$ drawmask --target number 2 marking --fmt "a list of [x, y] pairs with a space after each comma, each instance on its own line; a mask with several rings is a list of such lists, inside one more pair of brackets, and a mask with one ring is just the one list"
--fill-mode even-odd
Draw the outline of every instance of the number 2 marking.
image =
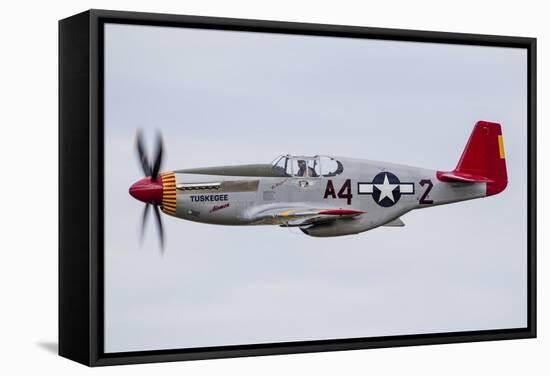
[[428, 185], [426, 189], [422, 195], [419, 201], [420, 204], [425, 204], [429, 205], [433, 204], [433, 200], [429, 199], [427, 199], [429, 193], [433, 187], [433, 184], [431, 180], [427, 179], [423, 179], [418, 183], [422, 186]]

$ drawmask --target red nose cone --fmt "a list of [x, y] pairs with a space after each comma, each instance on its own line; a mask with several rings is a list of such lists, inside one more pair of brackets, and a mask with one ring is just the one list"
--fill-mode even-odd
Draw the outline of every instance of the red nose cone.
[[156, 204], [160, 204], [162, 200], [163, 194], [163, 187], [162, 183], [158, 180], [153, 181], [149, 176], [138, 181], [131, 186], [129, 190], [130, 195], [136, 199], [146, 203]]

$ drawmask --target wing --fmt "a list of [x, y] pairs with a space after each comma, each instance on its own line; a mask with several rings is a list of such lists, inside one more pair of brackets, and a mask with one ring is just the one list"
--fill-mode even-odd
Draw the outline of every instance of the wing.
[[254, 221], [260, 224], [278, 224], [287, 227], [300, 227], [329, 222], [339, 219], [355, 217], [366, 213], [367, 212], [350, 209], [322, 209], [300, 208], [287, 208], [277, 208], [265, 210], [258, 213], [254, 216]]

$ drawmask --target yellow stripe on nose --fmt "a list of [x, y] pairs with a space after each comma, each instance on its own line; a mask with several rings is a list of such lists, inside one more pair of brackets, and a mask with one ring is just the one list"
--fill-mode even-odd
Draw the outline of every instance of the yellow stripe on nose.
[[498, 141], [500, 157], [502, 159], [506, 158], [505, 157], [503, 141], [503, 137], [502, 135], [498, 135]]
[[163, 197], [161, 206], [161, 210], [166, 214], [175, 215], [176, 213], [176, 184], [175, 173], [171, 172], [161, 174], [161, 178], [163, 186]]

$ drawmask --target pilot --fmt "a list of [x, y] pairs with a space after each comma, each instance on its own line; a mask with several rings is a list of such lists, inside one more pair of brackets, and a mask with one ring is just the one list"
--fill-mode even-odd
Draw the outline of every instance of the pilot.
[[[299, 169], [297, 173], [296, 172], [296, 176], [306, 176], [313, 177], [317, 176], [313, 168], [307, 166], [307, 164], [305, 160], [298, 160], [298, 165]], [[306, 168], [307, 170], [307, 176], [306, 173]]]

